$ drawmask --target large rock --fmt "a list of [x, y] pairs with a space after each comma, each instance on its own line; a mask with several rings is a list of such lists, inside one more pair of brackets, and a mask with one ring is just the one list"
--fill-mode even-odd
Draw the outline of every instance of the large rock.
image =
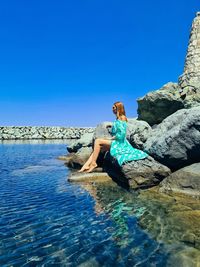
[[139, 121], [135, 118], [133, 119], [128, 119], [127, 130], [127, 138], [133, 147], [137, 148], [138, 149], [142, 149], [143, 151], [144, 145], [144, 144], [149, 136], [150, 136], [152, 129], [150, 125], [147, 122], [143, 121]]
[[166, 177], [171, 173], [170, 169], [156, 161], [151, 157], [150, 156], [144, 159], [135, 161], [132, 161], [126, 164], [122, 165], [122, 167], [120, 167], [115, 159], [108, 153], [107, 153], [105, 157], [104, 163], [103, 167], [113, 179], [115, 181], [121, 185], [125, 186], [132, 189], [147, 188], [157, 185]]
[[67, 151], [71, 153], [74, 152], [76, 152], [83, 147], [90, 147], [92, 146], [94, 133], [93, 132], [89, 132], [84, 134], [83, 134], [81, 138], [75, 141], [70, 143], [67, 147]]
[[184, 106], [183, 101], [179, 94], [180, 89], [179, 85], [176, 83], [168, 82], [170, 83], [165, 84], [161, 89], [147, 93], [145, 96], [137, 99], [138, 105], [138, 120], [143, 120], [147, 122], [151, 125], [158, 124], [164, 120], [164, 119], [178, 110], [185, 107]]
[[186, 194], [200, 196], [200, 163], [196, 163], [189, 166], [183, 168], [173, 173], [161, 182], [159, 191], [162, 192], [167, 192], [165, 193], [172, 192], [184, 193]]
[[76, 153], [70, 153], [64, 157], [62, 157], [62, 160], [65, 160], [65, 165], [70, 168], [79, 169], [82, 167], [87, 160], [91, 154], [92, 152], [92, 147], [83, 147]]
[[167, 166], [172, 170], [176, 170], [186, 166], [200, 161], [200, 106], [189, 109], [183, 109], [178, 111], [167, 118], [153, 130], [151, 136], [147, 140], [144, 146], [146, 152], [158, 161]]
[[111, 135], [112, 122], [105, 122], [98, 124], [96, 128], [95, 129], [93, 139], [94, 137], [94, 140], [98, 138], [109, 138], [113, 137]]

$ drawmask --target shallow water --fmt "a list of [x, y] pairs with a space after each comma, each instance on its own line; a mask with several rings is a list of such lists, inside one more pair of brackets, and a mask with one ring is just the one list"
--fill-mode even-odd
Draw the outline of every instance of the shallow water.
[[[110, 183], [92, 183], [84, 184], [68, 183], [67, 178], [69, 171], [64, 165], [62, 161], [57, 160], [58, 156], [66, 154], [65, 140], [59, 143], [44, 142], [40, 143], [36, 142], [32, 143], [30, 141], [25, 143], [21, 142], [8, 142], [0, 144], [0, 235], [0, 266], [142, 266], [198, 266], [200, 252], [198, 242], [192, 235], [198, 236], [198, 219], [193, 223], [194, 229], [188, 230], [188, 225], [180, 224], [180, 218], [177, 214], [177, 210], [185, 210], [191, 212], [200, 210], [199, 201], [193, 200], [189, 203], [177, 198], [162, 198], [154, 192], [138, 193], [128, 192], [111, 181]], [[189, 236], [183, 237], [187, 232]]]

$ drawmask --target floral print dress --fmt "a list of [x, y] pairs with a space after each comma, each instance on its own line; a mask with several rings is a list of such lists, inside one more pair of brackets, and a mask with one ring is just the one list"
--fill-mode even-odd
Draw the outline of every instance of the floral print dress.
[[120, 166], [124, 163], [135, 160], [139, 160], [148, 157], [148, 154], [138, 149], [132, 147], [131, 145], [126, 138], [127, 124], [127, 122], [125, 121], [120, 120], [116, 119], [113, 124], [112, 129], [112, 136], [115, 136], [115, 141], [114, 139], [111, 143], [110, 152], [111, 156], [115, 157], [117, 160]]

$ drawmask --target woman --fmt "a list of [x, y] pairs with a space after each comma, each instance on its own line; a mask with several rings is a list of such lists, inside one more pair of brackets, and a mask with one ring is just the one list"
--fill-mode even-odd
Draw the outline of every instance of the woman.
[[113, 113], [116, 115], [116, 119], [113, 124], [112, 129], [112, 135], [113, 137], [109, 139], [100, 139], [98, 137], [95, 141], [94, 146], [94, 150], [93, 152], [87, 161], [79, 171], [80, 172], [85, 172], [83, 171], [89, 172], [93, 171], [97, 166], [96, 162], [101, 149], [102, 147], [105, 151], [106, 150], [110, 151], [111, 156], [115, 157], [117, 160], [120, 166], [124, 163], [134, 160], [145, 159], [148, 155], [148, 154], [140, 150], [133, 148], [126, 138], [127, 122], [127, 118], [125, 112], [124, 106], [122, 102], [116, 102], [115, 104], [114, 102], [112, 109], [113, 109]]

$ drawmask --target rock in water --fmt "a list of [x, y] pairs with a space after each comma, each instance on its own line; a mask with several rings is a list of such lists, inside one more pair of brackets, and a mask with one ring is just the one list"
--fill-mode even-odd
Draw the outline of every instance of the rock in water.
[[170, 175], [160, 183], [160, 187], [159, 191], [162, 192], [175, 192], [187, 194], [195, 196], [200, 196], [200, 163], [196, 163], [189, 166], [183, 168], [175, 172]]
[[104, 182], [111, 181], [111, 179], [107, 173], [103, 172], [95, 172], [87, 173], [83, 172], [83, 173], [74, 172], [69, 176], [68, 181], [73, 182]]

